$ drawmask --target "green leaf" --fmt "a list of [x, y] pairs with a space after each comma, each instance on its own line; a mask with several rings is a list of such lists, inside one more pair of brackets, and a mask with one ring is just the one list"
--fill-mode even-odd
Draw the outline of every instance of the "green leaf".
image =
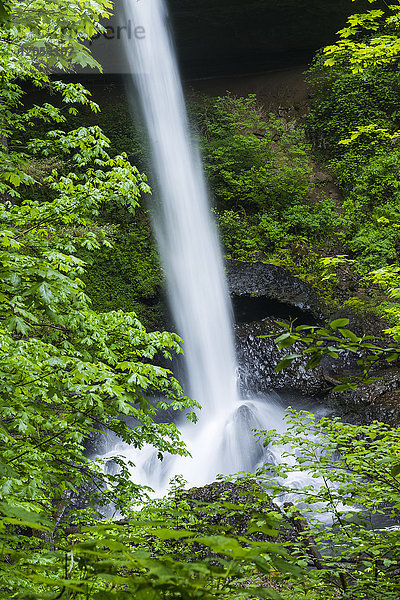
[[315, 353], [310, 359], [306, 365], [306, 369], [311, 369], [316, 367], [320, 364], [322, 357], [322, 355], [318, 353]]
[[286, 336], [288, 335], [284, 334], [285, 335], [285, 339], [284, 339], [278, 343], [278, 347], [281, 349], [285, 349], [288, 348], [294, 344], [297, 340], [291, 336]]
[[355, 334], [351, 331], [347, 329], [339, 328], [339, 331], [345, 338], [349, 339], [354, 342], [359, 342], [360, 340], [360, 338]]
[[38, 287], [37, 292], [38, 294], [41, 298], [46, 304], [50, 304], [53, 300], [54, 299], [54, 295], [51, 287], [48, 283], [44, 282]]
[[349, 319], [343, 318], [339, 319], [337, 319], [329, 323], [330, 327], [334, 330], [341, 328], [345, 328], [349, 323], [350, 322]]
[[30, 327], [28, 326], [24, 320], [17, 316], [13, 316], [6, 322], [7, 328], [11, 331], [15, 331], [23, 335], [27, 335], [30, 331]]
[[276, 368], [277, 373], [288, 367], [295, 359], [300, 358], [301, 358], [301, 354], [293, 354], [287, 356], [279, 362]]
[[400, 463], [399, 463], [395, 465], [394, 465], [392, 469], [391, 470], [391, 474], [393, 477], [397, 477], [400, 473]]
[[194, 536], [195, 532], [187, 530], [183, 531], [182, 530], [162, 529], [159, 529], [152, 531], [152, 535], [156, 536], [162, 540], [169, 540], [173, 539], [177, 540], [179, 539], [190, 538]]
[[335, 386], [332, 391], [335, 392], [339, 392], [346, 391], [351, 388], [350, 384], [342, 384]]
[[288, 339], [290, 339], [291, 334], [289, 333], [291, 332], [287, 332], [283, 333], [274, 340], [275, 343], [278, 344]]

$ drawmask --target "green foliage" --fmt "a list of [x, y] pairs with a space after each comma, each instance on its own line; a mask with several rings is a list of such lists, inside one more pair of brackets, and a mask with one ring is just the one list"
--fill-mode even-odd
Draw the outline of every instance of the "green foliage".
[[[292, 412], [288, 419], [288, 432], [282, 435], [275, 432], [261, 432], [266, 444], [275, 444], [284, 451], [282, 465], [266, 464], [268, 474], [265, 483], [282, 503], [289, 496], [294, 505], [285, 508], [294, 523], [307, 524], [301, 527], [297, 542], [297, 555], [308, 567], [307, 580], [293, 586], [297, 593], [296, 598], [311, 597], [323, 600], [339, 597], [354, 600], [369, 600], [373, 598], [395, 600], [400, 593], [399, 563], [400, 533], [394, 521], [387, 527], [387, 518], [397, 519], [400, 507], [399, 455], [400, 443], [400, 432], [382, 423], [360, 426], [342, 423], [339, 419], [323, 419], [315, 421], [313, 415], [303, 412], [299, 414]], [[308, 485], [300, 489], [290, 487], [290, 478], [294, 470], [308, 478]], [[277, 478], [271, 480], [271, 473]]]
[[[233, 595], [238, 598], [281, 598], [270, 584], [270, 573], [290, 573], [295, 579], [301, 572], [292, 562], [284, 549], [275, 542], [264, 539], [255, 540], [252, 531], [257, 531], [262, 536], [265, 530], [271, 538], [278, 533], [273, 528], [278, 524], [274, 511], [255, 513], [242, 536], [230, 529], [226, 523], [235, 515], [259, 506], [258, 496], [264, 498], [265, 493], [257, 484], [257, 494], [239, 484], [242, 496], [237, 504], [228, 501], [209, 504], [190, 501], [175, 481], [169, 497], [145, 504], [140, 511], [132, 512], [126, 521], [95, 524], [69, 536], [63, 551], [48, 553], [47, 566], [35, 565], [34, 558], [25, 562], [42, 594], [58, 587], [62, 594], [72, 594], [77, 598], [145, 598], [164, 599], [229, 598]], [[33, 591], [28, 598], [42, 597]], [[214, 518], [216, 509], [221, 518], [219, 522]], [[66, 559], [64, 570], [62, 559]]]
[[[362, 383], [368, 384], [375, 380], [373, 376], [373, 368], [383, 361], [390, 363], [396, 361], [400, 356], [400, 349], [396, 347], [389, 347], [383, 343], [382, 339], [367, 335], [359, 336], [347, 328], [350, 319], [340, 318], [332, 321], [324, 327], [301, 325], [296, 327], [294, 323], [279, 322], [283, 332], [274, 340], [280, 349], [286, 349], [301, 341], [304, 345], [303, 353], [310, 357], [305, 368], [312, 369], [319, 365], [324, 356], [336, 359], [341, 355], [350, 353], [354, 355], [360, 372], [346, 378], [341, 378], [342, 384], [335, 387], [332, 391], [343, 391], [349, 389], [355, 389]], [[300, 354], [289, 354], [277, 365], [277, 371], [281, 371], [302, 355]], [[274, 334], [267, 337], [274, 337]]]
[[[352, 152], [352, 160], [361, 167], [364, 161], [357, 162], [357, 155], [372, 156], [378, 146], [390, 146], [390, 140], [376, 134], [376, 128], [392, 130], [397, 127], [399, 117], [397, 100], [400, 81], [398, 66], [383, 66], [371, 68], [360, 74], [350, 74], [347, 68], [338, 65], [327, 68], [324, 64], [323, 55], [317, 55], [315, 62], [310, 71], [311, 81], [315, 86], [315, 97], [308, 123], [308, 129], [323, 135], [324, 145], [330, 156], [337, 157]], [[369, 126], [374, 125], [372, 130], [368, 129], [354, 139], [351, 145], [340, 145], [341, 141], [349, 137], [350, 133], [361, 127]], [[337, 170], [340, 178], [339, 164]]]
[[400, 267], [395, 265], [391, 265], [373, 271], [367, 274], [364, 279], [368, 284], [372, 284], [376, 286], [385, 293], [387, 300], [381, 303], [378, 308], [391, 326], [384, 332], [390, 335], [398, 342], [400, 338], [400, 309], [399, 305], [400, 293]]
[[273, 210], [247, 216], [244, 211], [224, 211], [217, 214], [217, 218], [221, 236], [226, 253], [231, 258], [252, 260], [252, 254], [256, 259], [262, 254], [266, 257], [277, 258], [280, 250], [284, 250], [286, 256], [290, 252], [289, 248], [304, 240], [307, 243], [316, 244], [322, 241], [344, 223], [341, 217], [337, 212], [335, 203], [331, 199], [323, 198], [317, 205], [295, 204], [280, 212]]
[[227, 96], [199, 103], [195, 105], [195, 120], [202, 137], [202, 145], [206, 169], [217, 206], [217, 218], [225, 251], [230, 258], [249, 259], [258, 258], [262, 255], [271, 257], [301, 239], [306, 239], [313, 243], [320, 242], [340, 227], [343, 222], [332, 200], [323, 196], [317, 201], [312, 201], [310, 197], [312, 171], [308, 161], [307, 148], [300, 129], [291, 129], [287, 131], [273, 115], [265, 116], [254, 95], [243, 98]]
[[7, 24], [7, 34], [2, 41], [2, 77], [11, 80], [15, 77], [25, 78], [29, 75], [39, 81], [45, 81], [49, 78], [44, 74], [50, 68], [57, 68], [63, 70], [73, 69], [74, 65], [89, 66], [99, 69], [99, 64], [93, 59], [88, 49], [83, 46], [82, 41], [89, 39], [99, 31], [104, 31], [104, 27], [98, 22], [102, 18], [107, 18], [112, 9], [112, 3], [108, 0], [77, 0], [74, 4], [61, 0], [54, 0], [50, 2], [43, 0], [11, 0], [8, 4], [10, 8], [10, 20]]
[[343, 219], [337, 211], [337, 207], [334, 201], [329, 198], [322, 198], [318, 203], [312, 206], [308, 206], [305, 204], [295, 204], [288, 208], [283, 217], [287, 222], [288, 233], [295, 236], [303, 236], [308, 240], [319, 242], [323, 240], [343, 224]]
[[147, 214], [139, 210], [131, 220], [127, 215], [127, 223], [116, 228], [112, 234], [112, 247], [99, 250], [93, 253], [84, 252], [84, 257], [88, 264], [84, 279], [86, 286], [86, 290], [92, 301], [94, 310], [105, 311], [118, 309], [137, 312], [140, 318], [154, 328], [158, 328], [158, 323], [162, 320], [159, 312], [160, 308], [157, 304], [160, 292], [161, 282], [161, 275], [158, 255], [151, 232], [150, 224]]
[[400, 26], [400, 4], [389, 5], [375, 0], [367, 0], [371, 4], [380, 5], [377, 10], [369, 10], [364, 13], [351, 15], [348, 20], [347, 26], [339, 32], [339, 39], [335, 45], [329, 46], [324, 49], [326, 67], [337, 64], [343, 64], [350, 68], [353, 74], [362, 73], [370, 66], [383, 65], [396, 61], [400, 48], [399, 30]]
[[4, 22], [5, 21], [9, 18], [10, 8], [10, 2], [7, 0], [0, 0], [0, 22]]
[[[397, 148], [392, 148], [389, 153], [380, 149], [354, 172], [350, 181], [350, 174], [346, 175], [346, 186], [351, 184], [343, 205], [345, 211], [348, 228], [347, 246], [358, 259], [358, 269], [364, 273], [371, 269], [387, 265], [398, 259], [399, 241], [398, 221], [400, 216], [400, 200], [398, 191], [400, 186], [399, 171], [399, 153]], [[349, 164], [351, 169], [351, 154], [344, 159], [350, 159]], [[343, 162], [339, 160], [338, 165]]]
[[[399, 153], [397, 147], [397, 131], [399, 127], [398, 97], [400, 82], [398, 65], [392, 62], [389, 46], [386, 60], [381, 53], [385, 30], [385, 15], [373, 12], [350, 17], [351, 27], [340, 32], [341, 38], [337, 45], [328, 48], [318, 57], [312, 70], [313, 80], [316, 85], [315, 102], [307, 125], [315, 138], [322, 138], [330, 166], [344, 195], [343, 206], [346, 226], [343, 249], [357, 260], [356, 269], [363, 274], [373, 269], [389, 265], [398, 259], [398, 224], [399, 208], [398, 189], [400, 184], [399, 175]], [[390, 26], [397, 30], [398, 7], [392, 7], [397, 16]], [[374, 59], [367, 48], [369, 41], [376, 54]]]
[[232, 210], [226, 210], [217, 214], [217, 220], [221, 239], [226, 253], [228, 257], [241, 259], [246, 258], [259, 251], [260, 246], [257, 228], [247, 216], [244, 212], [236, 212]]
[[[128, 207], [116, 202], [101, 205], [97, 220], [105, 225], [107, 233], [106, 239], [112, 241], [112, 248], [103, 246], [99, 249], [92, 248], [90, 252], [83, 250], [79, 250], [79, 255], [88, 265], [83, 279], [95, 310], [104, 311], [119, 309], [130, 312], [134, 310], [147, 327], [154, 329], [160, 328], [163, 318], [159, 290], [161, 286], [161, 279], [157, 250], [151, 233], [148, 216], [144, 208], [138, 208], [133, 216]], [[72, 130], [90, 126], [100, 128], [106, 132], [109, 143], [107, 151], [112, 158], [124, 153], [132, 163], [142, 165], [146, 162], [147, 152], [143, 138], [144, 134], [133, 126], [126, 97], [116, 85], [101, 86], [101, 94], [94, 84], [92, 88], [93, 96], [101, 98], [102, 106], [101, 112], [94, 112], [85, 104], [77, 114], [65, 115], [64, 127], [68, 126]], [[67, 174], [67, 164], [64, 156], [52, 156], [46, 157], [37, 157], [27, 165], [28, 173], [42, 184], [29, 188], [29, 196], [41, 202], [46, 200], [51, 192], [46, 184], [46, 178], [55, 167], [63, 174]], [[31, 123], [28, 131], [20, 133], [21, 143], [26, 146], [33, 136], [39, 139], [47, 136], [52, 129], [52, 123], [37, 120]], [[60, 99], [41, 90], [40, 95], [56, 104], [61, 114], [65, 114]], [[143, 206], [147, 201], [139, 199]]]
[[[169, 599], [232, 598], [282, 598], [270, 580], [282, 574], [296, 581], [302, 576], [302, 570], [275, 539], [283, 517], [272, 509], [265, 510], [265, 492], [257, 482], [245, 478], [229, 486], [238, 490], [238, 502], [228, 501], [232, 496], [222, 494], [219, 502], [205, 503], [192, 500], [189, 492], [183, 492], [181, 482], [173, 482], [171, 493], [161, 500], [149, 501], [123, 521], [86, 522], [71, 532], [61, 532], [49, 542], [29, 537], [29, 552], [10, 548], [10, 556], [19, 560], [19, 569], [4, 582], [10, 592], [18, 590], [16, 597], [35, 599], [66, 595], [78, 598], [142, 598]], [[49, 523], [31, 519], [26, 524], [23, 520], [30, 516], [20, 509], [7, 510], [5, 524], [16, 523], [47, 532]], [[230, 523], [246, 523], [242, 532]]]
[[398, 191], [400, 184], [399, 173], [399, 151], [395, 148], [389, 153], [379, 151], [361, 168], [353, 181], [353, 186], [347, 195], [344, 205], [349, 226], [348, 248], [358, 257], [359, 269], [364, 273], [369, 270], [387, 265], [398, 259], [399, 241], [398, 221], [400, 214], [400, 200]]
[[106, 83], [100, 82], [86, 85], [94, 97], [101, 105], [101, 111], [95, 114], [84, 108], [75, 115], [68, 115], [68, 124], [72, 129], [89, 123], [100, 126], [110, 140], [110, 152], [112, 156], [126, 152], [130, 161], [141, 169], [147, 168], [150, 160], [146, 132], [139, 123], [135, 123], [132, 119], [126, 88], [113, 82]]
[[232, 210], [242, 208], [249, 213], [272, 208], [278, 209], [301, 199], [310, 188], [310, 171], [305, 150], [305, 145], [298, 131], [285, 132], [277, 119], [272, 116], [266, 119], [253, 94], [245, 98], [238, 98], [228, 95], [217, 99], [211, 104], [207, 105], [198, 127], [205, 135], [202, 145], [206, 169], [217, 203], [218, 208]]
[[[152, 423], [153, 409], [144, 395], [159, 392], [180, 410], [187, 403], [180, 387], [169, 371], [153, 364], [158, 353], [169, 359], [172, 352], [182, 352], [176, 335], [156, 332], [148, 335], [133, 313], [111, 312], [103, 315], [92, 312], [82, 279], [85, 263], [74, 255], [78, 248], [98, 248], [102, 239], [101, 229], [96, 236], [91, 230], [92, 216], [97, 214], [102, 202], [118, 202], [132, 210], [136, 207], [140, 187], [147, 191], [144, 177], [122, 157], [111, 158], [106, 154], [107, 140], [96, 128], [80, 129], [67, 135], [57, 132], [44, 141], [34, 140], [31, 146], [34, 153], [56, 151], [61, 147], [81, 169], [62, 177], [54, 170], [48, 179], [55, 196], [46, 203], [25, 200], [20, 204], [1, 203], [1, 260], [2, 295], [0, 299], [1, 345], [4, 356], [1, 371], [2, 402], [1, 409], [3, 446], [0, 451], [4, 465], [1, 485], [2, 493], [37, 510], [51, 507], [53, 498], [62, 498], [66, 489], [82, 484], [91, 472], [99, 476], [98, 469], [84, 458], [82, 444], [99, 422], [138, 447], [145, 443], [153, 443], [162, 450], [185, 452], [174, 426]], [[131, 431], [117, 416], [121, 414], [130, 414], [144, 425]], [[57, 449], [62, 443], [64, 460], [58, 464]]]
[[360, 229], [349, 243], [349, 247], [358, 255], [358, 268], [361, 273], [365, 273], [373, 268], [386, 266], [398, 258], [398, 252], [399, 236], [397, 229], [378, 223], [369, 225]]
[[353, 188], [348, 194], [344, 205], [347, 210], [347, 214], [353, 223], [359, 225], [367, 215], [377, 218], [381, 217], [390, 218], [395, 222], [399, 208], [399, 193], [400, 183], [398, 175], [400, 160], [400, 152], [395, 146], [389, 153], [381, 151], [377, 152], [359, 171], [359, 176], [353, 183]]
[[337, 270], [341, 265], [348, 264], [354, 264], [354, 260], [349, 259], [347, 255], [339, 255], [335, 256], [325, 257], [319, 260], [324, 267], [323, 276], [323, 281], [333, 281], [337, 282]]

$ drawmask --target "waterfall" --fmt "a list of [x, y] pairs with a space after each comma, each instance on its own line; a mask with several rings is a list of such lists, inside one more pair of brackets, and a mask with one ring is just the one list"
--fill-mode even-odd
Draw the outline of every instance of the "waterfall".
[[184, 342], [186, 369], [190, 395], [202, 404], [202, 416], [226, 411], [237, 398], [236, 383], [236, 363], [232, 332], [231, 311], [217, 235], [211, 219], [207, 191], [199, 151], [191, 143], [186, 109], [172, 42], [167, 25], [167, 10], [162, 0], [124, 0], [126, 20], [142, 26], [145, 32], [144, 38], [126, 43], [127, 55], [139, 94], [152, 149], [154, 167], [161, 201], [156, 218], [156, 234], [166, 275], [169, 299], [176, 326]]
[[284, 410], [274, 401], [241, 399], [237, 387], [237, 368], [233, 334], [232, 313], [217, 232], [212, 218], [199, 150], [190, 139], [188, 119], [172, 41], [168, 26], [168, 13], [163, 0], [124, 0], [125, 20], [141, 27], [145, 34], [139, 39], [126, 40], [126, 51], [150, 139], [158, 193], [161, 200], [155, 215], [155, 230], [166, 278], [170, 305], [177, 330], [184, 341], [186, 392], [202, 405], [197, 426], [181, 424], [182, 434], [193, 456], [193, 460], [170, 457], [160, 464], [151, 448], [141, 451], [140, 456], [124, 445], [114, 447], [112, 452], [125, 454], [136, 464], [134, 479], [161, 491], [175, 473], [182, 473], [191, 484], [201, 485], [213, 479], [218, 472], [229, 473], [253, 469], [261, 459], [262, 449], [256, 445], [251, 429], [275, 426], [280, 428]]

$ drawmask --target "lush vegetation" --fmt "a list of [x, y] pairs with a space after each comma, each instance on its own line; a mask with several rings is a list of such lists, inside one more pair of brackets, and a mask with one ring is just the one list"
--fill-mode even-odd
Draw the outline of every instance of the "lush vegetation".
[[[81, 42], [100, 30], [99, 17], [106, 17], [112, 3], [83, 0], [68, 6], [61, 0], [51, 3], [33, 0], [2, 4], [3, 51], [0, 64], [1, 87], [0, 116], [1, 158], [0, 191], [1, 198], [0, 241], [1, 312], [0, 493], [1, 533], [0, 582], [1, 597], [28, 598], [162, 598], [201, 598], [227, 595], [234, 582], [243, 582], [244, 573], [268, 574], [271, 569], [295, 572], [282, 547], [268, 541], [234, 537], [223, 530], [180, 534], [152, 507], [132, 516], [132, 527], [98, 520], [102, 505], [113, 505], [124, 516], [129, 516], [137, 504], [145, 502], [147, 491], [131, 482], [128, 466], [116, 457], [119, 472], [106, 474], [101, 464], [87, 458], [85, 448], [89, 440], [107, 429], [134, 446], [153, 445], [161, 461], [165, 452], [183, 454], [187, 452], [174, 425], [154, 418], [160, 408], [186, 411], [190, 420], [195, 403], [188, 399], [166, 364], [182, 348], [176, 334], [156, 331], [148, 333], [133, 312], [95, 312], [85, 287], [85, 258], [101, 249], [106, 252], [115, 238], [115, 223], [106, 222], [107, 214], [123, 211], [133, 220], [141, 195], [151, 192], [145, 177], [130, 163], [127, 154], [112, 152], [110, 142], [98, 125], [82, 124], [72, 129], [67, 126], [82, 106], [96, 113], [99, 108], [83, 85], [54, 80], [45, 74], [50, 68], [71, 69], [76, 64], [97, 66]], [[211, 550], [194, 559], [186, 553], [173, 556], [159, 551], [155, 540], [182, 537]], [[24, 91], [29, 85], [50, 94], [55, 101], [30, 104]], [[260, 587], [257, 581], [244, 587], [243, 597], [270, 597], [274, 592]], [[129, 428], [126, 416], [138, 424]], [[162, 397], [155, 405], [148, 397]], [[264, 518], [269, 528], [273, 517]], [[78, 499], [84, 494], [83, 509]]]
[[[160, 275], [143, 198], [151, 192], [146, 178], [130, 161], [143, 166], [147, 152], [140, 135], [128, 136], [122, 127], [101, 129], [97, 105], [83, 85], [48, 77], [49, 69], [72, 70], [76, 64], [98, 66], [82, 43], [103, 28], [98, 22], [113, 8], [109, 0], [53, 0], [13, 0], [0, 2], [2, 53], [0, 57], [0, 344], [2, 356], [0, 363], [0, 597], [35, 599], [176, 599], [237, 598], [396, 599], [399, 594], [400, 431], [378, 422], [362, 427], [325, 419], [314, 423], [310, 414], [292, 415], [287, 433], [260, 432], [264, 445], [275, 444], [284, 459], [279, 468], [270, 463], [254, 477], [243, 477], [234, 485], [224, 481], [218, 499], [199, 501], [183, 491], [180, 480], [173, 482], [170, 495], [160, 501], [148, 500], [148, 491], [132, 483], [128, 465], [116, 457], [119, 470], [112, 475], [87, 457], [86, 444], [106, 428], [137, 448], [150, 443], [159, 455], [187, 453], [177, 428], [156, 418], [160, 409], [173, 408], [193, 420], [195, 403], [186, 397], [167, 364], [181, 349], [181, 341], [174, 333], [147, 331], [133, 311], [137, 306], [148, 322], [156, 322], [153, 306], [159, 301]], [[358, 355], [362, 383], [372, 382], [371, 369], [377, 361], [397, 362], [399, 329], [398, 200], [398, 68], [400, 5], [352, 16], [339, 41], [317, 58], [312, 72], [316, 87], [315, 104], [306, 128], [321, 142], [316, 156], [300, 127], [290, 127], [263, 111], [254, 98], [195, 99], [192, 104], [193, 129], [200, 139], [226, 254], [237, 259], [282, 261], [306, 276], [322, 279], [334, 290], [343, 263], [365, 276], [384, 294], [392, 325], [393, 345], [352, 333], [345, 318], [320, 328], [287, 326], [276, 342], [284, 349], [299, 340], [308, 345], [310, 369], [325, 356], [335, 358], [345, 351]], [[316, 159], [334, 174], [344, 198], [329, 199], [314, 181], [313, 171]], [[116, 507], [122, 518], [110, 522], [100, 516], [103, 505]], [[309, 478], [307, 487], [288, 486], [296, 472]], [[32, 103], [26, 90], [34, 88], [46, 101]], [[266, 489], [280, 501], [292, 501], [279, 509], [270, 502]], [[359, 381], [349, 378], [336, 390], [354, 388]], [[390, 528], [375, 519], [389, 516]], [[296, 358], [289, 354], [279, 369]], [[319, 511], [331, 521], [315, 518]], [[148, 397], [162, 397], [156, 404]]]
[[195, 122], [200, 135], [206, 169], [215, 199], [217, 217], [226, 254], [231, 258], [247, 260], [278, 260], [284, 256], [289, 259], [302, 244], [317, 246], [327, 237], [333, 236], [343, 223], [334, 201], [322, 193], [316, 193], [310, 157], [310, 149], [300, 128], [288, 128], [274, 114], [266, 115], [253, 94], [244, 99], [228, 95], [214, 100], [208, 99], [198, 100], [194, 108]]
[[[291, 414], [288, 420], [288, 432], [282, 435], [265, 432], [260, 435], [265, 443], [277, 446], [283, 459], [281, 466], [267, 465], [267, 486], [271, 486], [271, 474], [274, 474], [273, 494], [284, 507], [284, 512], [298, 530], [296, 551], [292, 541], [286, 544], [297, 557], [299, 563], [308, 568], [306, 577], [290, 582], [284, 592], [286, 598], [311, 598], [321, 600], [331, 600], [338, 597], [354, 600], [364, 600], [373, 598], [396, 599], [400, 590], [399, 567], [399, 535], [398, 516], [400, 495], [399, 430], [378, 422], [365, 426], [344, 424], [337, 419], [321, 419], [315, 423], [311, 414]], [[298, 486], [305, 476], [307, 486]], [[292, 491], [288, 502], [288, 490]]]
[[[308, 75], [313, 88], [313, 102], [310, 115], [304, 124], [286, 121], [265, 113], [255, 97], [235, 98], [231, 96], [199, 102], [194, 112], [204, 154], [206, 169], [216, 201], [216, 213], [227, 257], [245, 260], [260, 260], [282, 264], [313, 283], [330, 303], [337, 306], [345, 299], [355, 307], [371, 308], [380, 314], [388, 310], [392, 326], [396, 324], [396, 304], [383, 299], [383, 280], [392, 278], [399, 261], [399, 159], [398, 140], [399, 120], [398, 99], [400, 78], [397, 57], [399, 8], [372, 1], [371, 11], [350, 17], [348, 24], [339, 34], [338, 43], [318, 53]], [[353, 289], [370, 290], [359, 294], [338, 292], [337, 286], [343, 273], [348, 277], [352, 273]], [[328, 196], [326, 181], [335, 183], [335, 191]]]

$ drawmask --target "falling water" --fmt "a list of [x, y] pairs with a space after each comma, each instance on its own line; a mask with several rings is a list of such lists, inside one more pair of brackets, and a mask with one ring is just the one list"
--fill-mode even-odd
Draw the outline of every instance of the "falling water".
[[235, 370], [236, 366], [228, 297], [217, 235], [211, 219], [206, 188], [199, 152], [191, 143], [183, 94], [171, 39], [168, 33], [166, 8], [162, 0], [125, 0], [126, 19], [145, 28], [145, 37], [127, 44], [127, 53], [132, 73], [136, 74], [136, 86], [139, 92], [151, 144], [161, 201], [156, 227], [161, 257], [164, 264], [171, 307], [177, 328], [185, 343], [186, 364], [190, 395], [200, 401], [207, 416], [227, 410], [237, 399]]
[[126, 51], [139, 96], [152, 148], [153, 161], [161, 203], [156, 216], [156, 233], [166, 276], [170, 303], [177, 330], [184, 340], [186, 380], [188, 394], [203, 406], [198, 425], [181, 427], [183, 436], [193, 456], [192, 460], [170, 458], [161, 465], [150, 448], [135, 457], [127, 447], [114, 447], [113, 451], [128, 454], [136, 464], [135, 479], [148, 484], [157, 489], [162, 489], [169, 477], [178, 472], [183, 474], [191, 484], [202, 484], [213, 479], [218, 472], [230, 473], [253, 469], [261, 457], [252, 433], [252, 428], [282, 423], [283, 410], [274, 402], [240, 399], [237, 388], [236, 364], [230, 303], [218, 239], [211, 214], [199, 151], [190, 140], [188, 120], [172, 41], [169, 34], [167, 10], [163, 0], [124, 0], [125, 19], [144, 28], [145, 35], [127, 42]]

